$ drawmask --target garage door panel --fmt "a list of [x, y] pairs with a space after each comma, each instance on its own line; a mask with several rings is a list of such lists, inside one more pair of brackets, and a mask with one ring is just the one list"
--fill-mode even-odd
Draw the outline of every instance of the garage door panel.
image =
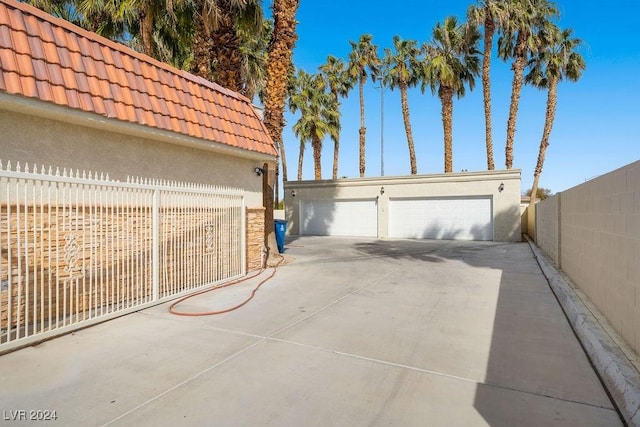
[[375, 198], [370, 200], [310, 200], [301, 202], [301, 235], [355, 236], [364, 237], [377, 237], [377, 206]]
[[391, 237], [400, 238], [471, 240], [493, 240], [492, 207], [491, 198], [484, 197], [480, 198], [439, 198], [417, 199], [390, 199], [390, 228], [389, 233]]

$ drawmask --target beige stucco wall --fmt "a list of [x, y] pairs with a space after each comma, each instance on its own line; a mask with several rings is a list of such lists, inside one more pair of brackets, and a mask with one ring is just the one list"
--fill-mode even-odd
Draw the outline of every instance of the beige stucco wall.
[[[472, 172], [396, 177], [345, 179], [334, 181], [290, 181], [285, 184], [285, 199], [287, 226], [287, 233], [294, 235], [299, 234], [300, 204], [302, 200], [367, 199], [378, 199], [378, 238], [388, 238], [389, 220], [388, 215], [390, 198], [409, 198], [450, 196], [454, 197], [475, 196], [488, 196], [493, 198], [494, 241], [521, 241], [520, 206], [520, 170], [510, 170], [508, 171]], [[497, 188], [504, 182], [504, 189], [501, 193]], [[386, 190], [380, 195], [381, 186]], [[296, 191], [296, 196], [292, 197], [292, 190]]]
[[[561, 268], [605, 316], [616, 330], [636, 352], [640, 354], [640, 161], [631, 164], [561, 193], [558, 197], [548, 199], [538, 204], [537, 214], [538, 234], [538, 244], [546, 253], [553, 253], [553, 245], [557, 245], [559, 264]], [[553, 233], [554, 221], [559, 222], [559, 229], [554, 239]], [[552, 206], [559, 201], [559, 209]], [[555, 219], [549, 217], [555, 215], [559, 216]]]
[[[42, 110], [26, 109], [16, 112], [0, 102], [0, 158], [5, 166], [8, 161], [48, 166], [109, 173], [110, 179], [124, 181], [131, 176], [240, 188], [245, 190], [245, 202], [248, 207], [262, 207], [262, 177], [258, 177], [252, 170], [257, 166], [262, 166], [266, 158], [239, 157], [233, 150], [228, 153], [208, 148], [206, 144], [197, 148], [197, 143], [183, 144], [177, 139], [173, 141], [165, 135], [152, 134], [144, 138], [145, 127], [136, 124], [135, 133], [131, 124], [127, 124], [122, 133], [116, 131], [117, 127], [93, 120], [92, 115], [69, 110], [66, 117], [63, 107], [47, 107]], [[53, 117], [70, 118], [66, 121], [36, 115], [43, 111]]]

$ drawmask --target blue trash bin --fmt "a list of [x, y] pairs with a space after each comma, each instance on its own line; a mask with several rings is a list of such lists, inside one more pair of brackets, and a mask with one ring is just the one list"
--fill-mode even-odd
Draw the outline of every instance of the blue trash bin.
[[279, 253], [284, 253], [284, 247], [287, 221], [275, 219], [277, 220], [274, 220], [275, 224], [275, 229], [276, 241], [278, 248]]

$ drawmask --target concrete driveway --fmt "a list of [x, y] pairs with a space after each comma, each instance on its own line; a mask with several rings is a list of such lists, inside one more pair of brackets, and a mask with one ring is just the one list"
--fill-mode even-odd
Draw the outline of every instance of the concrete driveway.
[[[70, 425], [337, 426], [389, 425], [406, 426], [542, 426], [621, 426], [619, 417], [571, 329], [526, 243], [423, 241], [385, 241], [305, 236], [288, 242], [286, 254], [295, 260], [279, 268], [275, 277], [264, 285], [249, 304], [231, 313], [206, 317], [181, 317], [170, 314], [164, 304], [0, 357], [0, 404], [5, 424], [22, 411], [56, 411], [57, 420], [43, 425]], [[242, 284], [197, 297], [179, 306], [184, 311], [208, 311], [230, 307], [246, 297], [258, 282], [258, 277]]]

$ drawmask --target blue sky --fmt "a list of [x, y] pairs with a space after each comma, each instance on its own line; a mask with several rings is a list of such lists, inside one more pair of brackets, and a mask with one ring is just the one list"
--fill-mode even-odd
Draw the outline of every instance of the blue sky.
[[[640, 14], [640, 3], [629, 0], [604, 3], [591, 1], [566, 0], [556, 2], [562, 14], [558, 23], [562, 28], [573, 28], [575, 36], [585, 41], [582, 51], [588, 68], [577, 83], [565, 82], [560, 83], [557, 111], [540, 185], [556, 192], [565, 190], [589, 179], [640, 159], [640, 46], [637, 41], [637, 18]], [[397, 1], [394, 9], [388, 2], [342, 1], [302, 1], [297, 15], [299, 39], [294, 51], [294, 65], [312, 73], [332, 55], [347, 59], [351, 40], [356, 41], [363, 33], [370, 33], [379, 50], [392, 46], [393, 35], [416, 40], [421, 44], [430, 40], [433, 26], [452, 15], [464, 20], [469, 1]], [[454, 170], [486, 171], [481, 80], [478, 76], [475, 89], [463, 98], [454, 100], [453, 149]], [[409, 92], [409, 103], [419, 174], [441, 173], [444, 169], [443, 136], [439, 99], [428, 90], [424, 94], [416, 87]], [[531, 186], [544, 120], [546, 92], [525, 86], [521, 96], [514, 148], [514, 168], [522, 169], [522, 191]], [[401, 112], [399, 92], [386, 89], [384, 96], [384, 176], [406, 175], [410, 173], [408, 150]], [[512, 76], [510, 65], [493, 56], [492, 68], [492, 93], [494, 153], [496, 169], [504, 169], [504, 152]], [[341, 104], [342, 122], [339, 176], [358, 177], [358, 134], [360, 120], [357, 86]], [[380, 92], [370, 81], [365, 87], [366, 153], [366, 177], [381, 176], [381, 107]], [[289, 179], [296, 179], [299, 143], [290, 129], [300, 116], [287, 112], [284, 137]], [[333, 142], [326, 138], [322, 153], [322, 178], [331, 179]], [[303, 179], [314, 179], [312, 152], [310, 144], [305, 152]]]

